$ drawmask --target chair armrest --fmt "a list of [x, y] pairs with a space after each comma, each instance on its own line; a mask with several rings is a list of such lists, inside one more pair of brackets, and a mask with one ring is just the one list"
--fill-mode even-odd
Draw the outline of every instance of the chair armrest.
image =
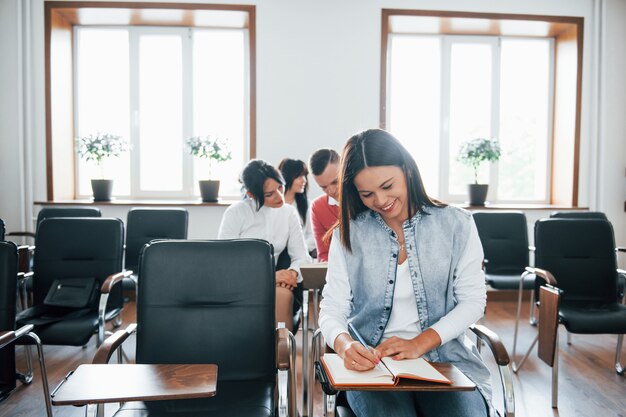
[[548, 283], [548, 284], [553, 286], [557, 286], [557, 282], [553, 275], [548, 271], [543, 269], [532, 267], [525, 267], [526, 271], [537, 276], [538, 276]]
[[276, 365], [277, 369], [282, 370], [286, 370], [290, 369], [290, 354], [291, 350], [289, 334], [289, 330], [285, 328], [278, 328], [277, 331], [276, 359]]
[[486, 327], [487, 326], [474, 324], [475, 325], [470, 326], [470, 330], [478, 337], [488, 345], [493, 354], [497, 364], [501, 366], [509, 365], [510, 359], [507, 350], [497, 334]]
[[18, 236], [35, 238], [35, 234], [34, 232], [22, 231], [16, 231], [14, 232], [9, 232], [4, 235], [7, 236]]
[[123, 280], [123, 279], [132, 275], [133, 271], [129, 270], [110, 275], [106, 279], [103, 283], [101, 289], [101, 293], [106, 294], [110, 293], [110, 292], [114, 286]]
[[137, 324], [132, 322], [126, 329], [119, 330], [105, 340], [100, 346], [94, 356], [92, 363], [95, 364], [107, 364], [115, 351], [130, 335], [136, 332]]
[[20, 338], [32, 331], [35, 325], [29, 324], [21, 327], [21, 328], [14, 331], [8, 331], [0, 332], [0, 349], [15, 341]]

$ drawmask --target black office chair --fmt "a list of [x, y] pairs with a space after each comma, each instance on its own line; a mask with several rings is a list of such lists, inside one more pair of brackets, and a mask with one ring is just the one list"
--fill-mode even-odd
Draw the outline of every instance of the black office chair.
[[550, 214], [550, 218], [562, 218], [585, 219], [593, 219], [608, 220], [606, 214], [602, 212], [590, 211], [555, 211]]
[[[529, 263], [529, 252], [527, 223], [525, 214], [519, 211], [501, 212], [490, 211], [488, 212], [473, 212], [473, 216], [483, 248], [485, 261], [485, 278], [488, 285], [495, 289], [502, 290], [515, 290], [522, 286], [522, 290], [531, 290], [530, 301], [530, 323], [535, 325], [534, 281], [528, 279], [522, 281], [521, 277]], [[519, 312], [521, 304], [517, 304]]]
[[[489, 285], [496, 289], [513, 290], [518, 288], [521, 276], [529, 262], [528, 232], [526, 218], [524, 212], [474, 212], [473, 215], [484, 251], [486, 280]], [[525, 285], [523, 289], [533, 289], [535, 285], [531, 282]]]
[[[11, 242], [0, 242], [0, 332], [11, 331], [15, 330], [16, 299], [17, 253], [17, 247]], [[0, 351], [0, 401], [8, 396], [16, 386], [15, 349], [13, 344], [5, 348]]]
[[127, 218], [126, 229], [125, 260], [124, 264], [126, 270], [130, 270], [135, 272], [130, 279], [124, 280], [123, 286], [124, 290], [135, 289], [137, 277], [137, 265], [141, 248], [152, 240], [159, 239], [186, 239], [188, 231], [188, 213], [186, 209], [180, 208], [167, 209], [159, 208], [133, 208], [128, 213]]
[[[118, 318], [123, 305], [121, 286], [116, 284], [122, 280], [126, 273], [122, 273], [123, 233], [123, 224], [119, 219], [105, 218], [50, 218], [42, 221], [37, 234], [34, 261], [33, 290], [33, 306], [20, 313], [17, 318], [19, 327], [30, 323], [35, 325], [36, 331], [44, 344], [84, 346], [96, 330], [98, 335], [97, 344], [101, 344], [105, 336], [105, 322]], [[65, 290], [76, 291], [82, 286], [88, 291], [87, 299], [76, 300], [70, 297], [74, 294], [65, 295]], [[69, 297], [70, 305], [75, 301], [85, 301], [82, 306], [70, 307], [68, 303], [60, 303], [57, 297], [52, 304], [48, 296]], [[92, 296], [87, 286], [92, 283], [94, 291]], [[56, 292], [49, 293], [52, 287]]]
[[[62, 217], [101, 217], [101, 212], [99, 208], [93, 207], [43, 207], [38, 213], [36, 224], [36, 231], [38, 230], [39, 226], [44, 219]], [[36, 232], [22, 231], [7, 232], [7, 236], [24, 237], [29, 237], [34, 239], [36, 236]]]
[[[44, 219], [60, 217], [101, 217], [101, 212], [99, 208], [93, 207], [43, 207], [38, 213], [35, 232], [25, 231], [13, 231], [6, 234], [7, 237], [18, 237], [35, 239], [39, 226]], [[32, 270], [32, 262], [34, 254], [35, 246], [29, 245], [22, 245], [18, 247], [19, 268], [19, 272], [27, 273]], [[21, 304], [25, 309], [29, 304], [29, 298], [32, 291], [31, 279], [27, 278], [19, 281], [19, 289], [21, 296]]]
[[[139, 261], [139, 292], [137, 304], [136, 349], [136, 362], [150, 364], [218, 364], [217, 396], [205, 399], [123, 404], [115, 417], [218, 416], [273, 416], [278, 405], [279, 415], [296, 415], [295, 378], [295, 339], [287, 330], [275, 328], [275, 275], [272, 248], [266, 241], [250, 239], [207, 241], [155, 241], [145, 246]], [[115, 350], [134, 330], [120, 330], [110, 337], [96, 354], [97, 363], [106, 363]], [[278, 393], [274, 392], [278, 379]], [[277, 393], [278, 404], [274, 401]]]
[[[626, 332], [626, 306], [620, 303], [618, 292], [618, 275], [626, 273], [616, 268], [615, 248], [613, 230], [610, 221], [595, 219], [540, 219], [535, 226], [535, 268], [527, 268], [527, 274], [536, 276], [536, 291], [546, 283], [561, 290], [558, 312], [559, 322], [563, 324], [569, 333], [582, 334], [618, 334], [615, 362], [615, 369], [618, 374], [623, 374], [624, 369], [620, 362], [623, 336]], [[514, 373], [519, 370], [537, 341], [537, 337], [519, 364], [514, 364]], [[514, 337], [513, 355], [515, 359], [518, 325], [516, 321]], [[539, 303], [540, 317], [541, 321], [543, 306]]]
[[[486, 326], [475, 324], [468, 329], [476, 335], [476, 337], [488, 346], [498, 367], [500, 384], [502, 391], [503, 404], [500, 410], [496, 410], [497, 416], [508, 417], [515, 417], [515, 403], [509, 355], [504, 345], [497, 334], [486, 327]], [[334, 391], [324, 379], [320, 359], [322, 350], [328, 353], [333, 351], [326, 345], [322, 345], [323, 341], [323, 337], [320, 329], [318, 329], [313, 336], [312, 346], [315, 364], [315, 372], [317, 381], [320, 382], [323, 394], [323, 415], [329, 417], [356, 417], [352, 409], [351, 409], [343, 392]]]
[[15, 326], [16, 282], [18, 258], [16, 245], [11, 242], [0, 242], [0, 401], [6, 399], [16, 387], [16, 376], [23, 384], [29, 384], [32, 380], [32, 373], [24, 375], [16, 372], [15, 361], [15, 341], [28, 339], [37, 345], [44, 397], [48, 417], [52, 417], [51, 407], [44, 360], [43, 352], [39, 338], [32, 331], [32, 325], [22, 327], [16, 331]]
[[5, 231], [6, 233], [5, 225], [4, 221], [0, 218], [0, 241], [4, 241], [5, 239]]

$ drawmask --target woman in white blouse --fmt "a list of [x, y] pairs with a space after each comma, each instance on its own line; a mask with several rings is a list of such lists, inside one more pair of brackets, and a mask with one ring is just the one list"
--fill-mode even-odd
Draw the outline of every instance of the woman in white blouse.
[[276, 271], [276, 322], [284, 322], [288, 329], [293, 329], [293, 313], [294, 291], [302, 280], [299, 269], [300, 265], [311, 262], [306, 246], [297, 210], [284, 202], [284, 181], [279, 171], [269, 164], [261, 160], [252, 160], [245, 167], [242, 174], [242, 180], [246, 193], [244, 199], [230, 206], [225, 212], [218, 233], [218, 239], [253, 238], [266, 240], [273, 245], [276, 260], [281, 252], [287, 250], [291, 260], [289, 268]]
[[285, 202], [293, 206], [297, 209], [309, 253], [316, 251], [316, 244], [311, 225], [310, 202], [307, 195], [308, 191], [308, 169], [304, 161], [294, 159], [285, 158], [277, 165], [285, 181]]

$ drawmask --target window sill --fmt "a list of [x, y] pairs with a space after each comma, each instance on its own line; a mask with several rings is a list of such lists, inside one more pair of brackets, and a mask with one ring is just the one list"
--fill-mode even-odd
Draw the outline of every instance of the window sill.
[[[216, 202], [203, 202], [199, 199], [160, 200], [144, 199], [114, 199], [111, 201], [101, 201], [95, 202], [89, 198], [82, 200], [37, 201], [33, 204], [42, 206], [83, 205], [114, 206], [222, 206], [227, 207], [240, 200], [238, 199], [221, 199]], [[484, 206], [472, 206], [462, 203], [451, 203], [451, 205], [473, 211], [480, 210], [571, 210], [584, 211], [590, 209], [587, 207], [575, 207], [564, 205], [536, 204], [490, 204], [488, 203]]]
[[240, 200], [236, 199], [220, 199], [216, 202], [203, 202], [199, 199], [160, 200], [144, 199], [114, 199], [110, 201], [98, 201], [96, 202], [91, 199], [77, 200], [40, 201], [35, 201], [34, 205], [51, 206], [75, 205], [110, 206], [222, 206], [226, 207], [231, 205], [235, 202]]
[[589, 207], [574, 207], [570, 205], [535, 204], [507, 203], [499, 203], [493, 204], [487, 203], [483, 206], [474, 206], [463, 203], [452, 203], [452, 205], [472, 211], [481, 210], [556, 210], [588, 211]]

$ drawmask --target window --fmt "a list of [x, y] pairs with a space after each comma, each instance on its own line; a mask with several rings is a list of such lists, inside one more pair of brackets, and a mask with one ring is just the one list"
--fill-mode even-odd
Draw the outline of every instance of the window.
[[467, 184], [474, 182], [473, 171], [456, 160], [462, 142], [479, 137], [496, 137], [503, 149], [499, 162], [481, 165], [477, 182], [490, 184], [488, 199], [491, 203], [538, 204], [577, 206], [580, 123], [583, 23], [582, 18], [440, 11], [382, 9], [381, 86], [381, 127], [387, 129], [403, 142], [418, 163], [428, 193], [446, 201], [463, 202], [467, 197]]
[[[46, 171], [47, 201], [62, 201], [91, 198], [89, 179], [103, 177], [115, 179], [113, 194], [122, 199], [193, 199], [199, 195], [197, 180], [209, 178], [208, 162], [189, 156], [184, 140], [193, 136], [213, 135], [229, 141], [233, 160], [212, 167], [212, 178], [221, 180], [220, 197], [239, 196], [238, 176], [245, 161], [256, 156], [256, 6], [223, 4], [86, 1], [48, 1], [44, 2], [45, 37]], [[103, 169], [84, 162], [77, 156], [75, 138], [100, 132], [121, 135], [133, 146], [131, 152], [107, 161]]]
[[482, 164], [478, 182], [490, 184], [490, 201], [507, 202], [549, 202], [549, 155], [551, 132], [549, 112], [553, 88], [551, 82], [553, 45], [550, 39], [512, 38], [493, 36], [442, 36], [394, 35], [390, 37], [390, 84], [388, 128], [402, 140], [415, 157], [422, 172], [428, 192], [449, 201], [462, 201], [466, 195], [466, 184], [473, 182], [473, 171], [456, 160], [457, 151], [464, 141], [478, 137], [494, 137], [499, 138], [503, 152], [500, 161], [494, 164]]
[[246, 29], [222, 29], [163, 27], [77, 27], [76, 32], [76, 83], [75, 130], [78, 137], [98, 132], [119, 134], [129, 141], [132, 151], [120, 157], [105, 161], [102, 174], [98, 172], [98, 167], [77, 158], [77, 195], [85, 198], [91, 194], [89, 180], [103, 175], [115, 180], [114, 195], [132, 198], [199, 196], [197, 181], [208, 177], [208, 162], [189, 155], [184, 142], [190, 136], [216, 135], [228, 139], [233, 159], [218, 166], [213, 175], [222, 180], [221, 195], [238, 195], [237, 176], [248, 157], [246, 118], [246, 101], [248, 93], [246, 86]]

